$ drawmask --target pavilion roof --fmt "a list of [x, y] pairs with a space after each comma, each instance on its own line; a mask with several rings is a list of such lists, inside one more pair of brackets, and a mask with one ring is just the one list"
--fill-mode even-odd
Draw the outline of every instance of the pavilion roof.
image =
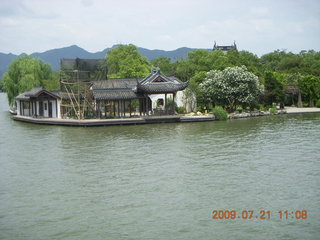
[[93, 90], [93, 95], [95, 99], [100, 100], [127, 100], [134, 99], [143, 98], [143, 95], [135, 92], [131, 89], [126, 89], [128, 88], [124, 89], [97, 89]]
[[60, 99], [61, 98], [58, 92], [56, 90], [55, 92], [53, 91], [51, 92], [46, 90], [42, 87], [35, 87], [30, 90], [22, 93], [17, 96], [16, 99], [19, 100], [30, 100], [30, 98], [35, 98], [42, 94], [45, 94], [50, 96], [54, 98]]

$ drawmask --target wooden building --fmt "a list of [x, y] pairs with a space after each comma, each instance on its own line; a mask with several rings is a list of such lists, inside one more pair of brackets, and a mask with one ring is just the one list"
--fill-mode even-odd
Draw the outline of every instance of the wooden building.
[[233, 45], [229, 45], [225, 46], [219, 45], [216, 44], [216, 41], [214, 42], [213, 51], [220, 50], [224, 52], [225, 53], [226, 53], [231, 50], [237, 50], [237, 47], [235, 42], [235, 40]]
[[[41, 87], [36, 87], [29, 91], [23, 93], [16, 97], [17, 107], [17, 115], [38, 118], [71, 118], [80, 119], [95, 118], [118, 118], [139, 116], [152, 115], [172, 115], [176, 114], [175, 109], [177, 92], [184, 90], [189, 83], [182, 82], [175, 77], [169, 77], [162, 74], [159, 69], [152, 69], [150, 75], [145, 78], [139, 79], [108, 79], [91, 81], [89, 90], [86, 90], [86, 97], [82, 108], [77, 108], [76, 104], [80, 105], [82, 99], [84, 99], [83, 95], [78, 95], [79, 102], [75, 102], [74, 99], [64, 92], [58, 91], [51, 92], [46, 90]], [[76, 109], [81, 109], [85, 114], [80, 114]]]
[[151, 74], [145, 78], [141, 79], [110, 79], [97, 81], [93, 82], [92, 90], [97, 112], [97, 117], [101, 118], [116, 117], [126, 117], [146, 115], [171, 115], [175, 114], [176, 93], [183, 90], [187, 87], [187, 83], [181, 81], [174, 77], [168, 77], [162, 74], [159, 69], [152, 69]]
[[17, 108], [17, 115], [24, 116], [28, 116], [37, 118], [41, 117], [50, 118], [60, 118], [60, 105], [61, 99], [58, 92], [50, 92], [46, 90], [42, 87], [34, 87], [34, 88], [17, 96], [16, 98]]

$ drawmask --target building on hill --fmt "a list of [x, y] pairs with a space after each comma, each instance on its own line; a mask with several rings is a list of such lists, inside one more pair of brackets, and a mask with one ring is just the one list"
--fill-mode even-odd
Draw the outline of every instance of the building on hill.
[[[35, 118], [87, 119], [92, 118], [118, 118], [151, 115], [176, 115], [175, 107], [187, 107], [183, 100], [183, 96], [182, 91], [188, 86], [188, 82], [183, 82], [176, 78], [163, 75], [159, 68], [153, 68], [147, 77], [139, 79], [104, 79], [100, 77], [95, 79], [91, 76], [97, 76], [95, 62], [91, 60], [87, 64], [85, 60], [69, 61], [64, 60], [63, 62], [71, 63], [67, 69], [61, 70], [61, 91], [48, 91], [40, 87], [33, 88], [32, 90], [25, 92], [16, 97], [18, 111], [17, 116], [27, 116]], [[78, 69], [79, 62], [83, 68]], [[104, 73], [107, 70], [103, 69]]]
[[214, 42], [213, 51], [220, 50], [224, 52], [225, 53], [226, 53], [231, 50], [237, 50], [237, 47], [235, 42], [235, 40], [233, 45], [225, 46], [221, 46], [216, 44], [216, 41]]

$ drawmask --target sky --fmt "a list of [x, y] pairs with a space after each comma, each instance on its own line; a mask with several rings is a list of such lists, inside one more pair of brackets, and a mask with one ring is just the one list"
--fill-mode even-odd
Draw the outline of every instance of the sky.
[[76, 45], [90, 52], [97, 52], [117, 44], [127, 44], [131, 43], [137, 46], [152, 49], [173, 50], [181, 47], [200, 48], [212, 48], [215, 40], [218, 45], [232, 45], [235, 40], [238, 50], [247, 50], [259, 56], [279, 49], [298, 53], [302, 50], [312, 50], [320, 51], [320, 0], [0, 0], [0, 52], [18, 54], [25, 53], [42, 52], [51, 49]]

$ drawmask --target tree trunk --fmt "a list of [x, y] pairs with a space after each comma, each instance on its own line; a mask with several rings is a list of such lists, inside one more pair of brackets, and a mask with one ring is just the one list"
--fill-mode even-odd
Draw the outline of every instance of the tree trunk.
[[230, 106], [230, 111], [233, 112], [235, 103], [234, 99], [233, 101], [229, 100], [228, 99]]
[[303, 107], [302, 104], [301, 93], [299, 89], [298, 96], [298, 103], [297, 104], [298, 108], [302, 108]]
[[310, 97], [309, 103], [309, 107], [314, 107], [314, 100], [311, 98]]

